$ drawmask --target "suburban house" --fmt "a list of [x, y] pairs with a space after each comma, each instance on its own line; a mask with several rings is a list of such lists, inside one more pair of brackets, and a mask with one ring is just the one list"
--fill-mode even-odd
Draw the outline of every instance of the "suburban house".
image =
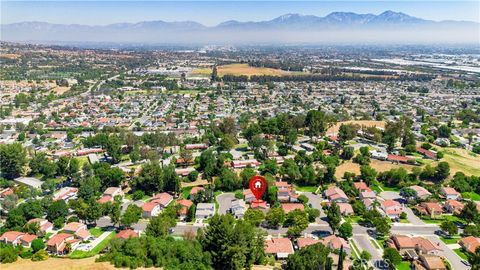
[[359, 195], [359, 198], [363, 200], [366, 199], [371, 199], [375, 200], [376, 198], [376, 193], [374, 191], [370, 191], [366, 190], [365, 191], [361, 191]]
[[415, 191], [415, 198], [420, 199], [426, 199], [430, 196], [432, 195], [429, 191], [424, 188], [417, 185], [412, 186], [408, 187], [414, 191]]
[[245, 201], [240, 199], [236, 199], [238, 200], [233, 200], [230, 207], [229, 212], [233, 214], [234, 217], [238, 219], [243, 218], [244, 215], [247, 209], [247, 207]]
[[363, 192], [368, 191], [372, 191], [367, 185], [365, 182], [354, 182], [353, 184], [356, 190], [357, 189], [360, 193]]
[[78, 191], [78, 188], [72, 187], [64, 187], [54, 193], [53, 198], [54, 201], [62, 200], [67, 201], [71, 199], [75, 199], [77, 195]]
[[198, 203], [196, 209], [195, 218], [198, 219], [206, 219], [212, 217], [215, 213], [215, 204], [213, 203]]
[[168, 206], [173, 200], [173, 196], [165, 192], [154, 195], [150, 200], [150, 202], [154, 202], [159, 204], [162, 209]]
[[287, 214], [290, 212], [298, 209], [299, 210], [304, 211], [304, 205], [300, 203], [281, 203], [281, 207], [286, 215]]
[[283, 202], [298, 202], [298, 196], [295, 192], [294, 188], [289, 184], [283, 181], [279, 181], [274, 183], [277, 188], [277, 195], [278, 201]]
[[70, 243], [71, 249], [74, 249], [77, 244], [81, 241], [77, 239], [75, 239], [74, 235], [66, 233], [60, 233], [51, 237], [47, 242], [47, 251], [53, 254], [61, 255], [67, 253], [71, 250], [67, 250], [66, 248]]
[[381, 203], [381, 207], [384, 212], [386, 216], [392, 219], [397, 219], [399, 218], [401, 213], [404, 212], [404, 208], [399, 202], [392, 200], [386, 200], [382, 202]]
[[29, 234], [21, 232], [15, 231], [8, 231], [6, 232], [0, 236], [0, 241], [13, 246], [21, 245], [25, 247], [29, 248], [33, 240], [34, 240], [38, 237], [35, 235]]
[[63, 231], [66, 233], [74, 234], [76, 237], [83, 241], [87, 240], [92, 237], [85, 224], [77, 222], [70, 222], [64, 226]]
[[458, 243], [464, 250], [471, 253], [475, 253], [476, 249], [480, 247], [480, 239], [479, 237], [469, 236], [467, 237], [465, 237], [459, 240]]
[[461, 194], [454, 189], [455, 188], [447, 187], [442, 187], [440, 191], [440, 193], [445, 199], [450, 200], [458, 200], [460, 197], [461, 199]]
[[133, 230], [129, 229], [126, 229], [119, 232], [115, 235], [115, 238], [127, 239], [131, 237], [139, 237], [139, 233]]
[[39, 229], [43, 234], [48, 233], [52, 231], [53, 229], [53, 224], [46, 219], [40, 218], [35, 218], [30, 220], [26, 223], [30, 224], [33, 223], [38, 223]]
[[180, 204], [180, 208], [177, 214], [178, 214], [180, 220], [184, 221], [187, 217], [188, 216], [188, 212], [193, 203], [191, 200], [182, 199], [178, 199], [176, 202], [179, 206]]
[[124, 193], [120, 187], [108, 187], [104, 192], [102, 196], [98, 201], [100, 203], [113, 202], [116, 195], [117, 196], [123, 197], [124, 195]]
[[435, 202], [423, 202], [417, 209], [422, 213], [421, 209], [423, 208], [424, 210], [423, 214], [426, 214], [433, 218], [434, 217], [442, 214], [443, 212], [443, 208], [439, 203]]
[[268, 211], [269, 207], [265, 201], [254, 201], [250, 204], [250, 208], [254, 209], [258, 209], [265, 213]]
[[[441, 257], [434, 255], [428, 255], [424, 254], [426, 255], [421, 255], [419, 256], [419, 260], [424, 268], [422, 269], [431, 270], [447, 270], [447, 268], [444, 262]], [[418, 265], [414, 263], [416, 269], [419, 269]]]
[[464, 204], [456, 200], [447, 200], [444, 204], [444, 206], [445, 210], [449, 213], [460, 213], [462, 210], [464, 206]]
[[143, 212], [142, 216], [146, 218], [158, 216], [160, 213], [162, 209], [161, 205], [157, 202], [153, 201], [151, 201], [142, 205]]
[[340, 250], [340, 249], [343, 245], [343, 249], [349, 256], [351, 251], [349, 243], [344, 239], [335, 235], [329, 235], [321, 240], [321, 241], [325, 246], [330, 248], [333, 250]]
[[334, 202], [348, 202], [348, 196], [346, 195], [342, 189], [338, 188], [338, 187], [333, 186], [324, 191], [325, 196], [329, 201]]
[[428, 150], [417, 146], [416, 151], [421, 154], [426, 158], [434, 160], [438, 159], [437, 158], [437, 153], [433, 152], [434, 151]]
[[235, 160], [231, 162], [231, 166], [235, 169], [238, 169], [245, 168], [248, 166], [255, 168], [262, 164], [261, 163], [255, 159], [250, 159], [246, 160]]
[[321, 240], [313, 238], [307, 237], [301, 237], [297, 239], [297, 245], [298, 249], [300, 249], [307, 246], [319, 243], [321, 243]]
[[189, 195], [189, 199], [191, 200], [194, 199], [194, 198], [199, 192], [204, 191], [206, 190], [202, 187], [193, 187], [190, 191]]
[[353, 215], [354, 213], [354, 211], [352, 205], [348, 203], [337, 203], [338, 206], [341, 214], [344, 216]]
[[294, 253], [294, 251], [292, 243], [289, 238], [273, 238], [265, 240], [265, 253], [268, 254], [274, 255], [277, 259], [286, 259], [289, 255]]
[[250, 189], [245, 189], [243, 192], [244, 198], [247, 203], [250, 203], [256, 200], [256, 198]]
[[402, 256], [407, 256], [415, 259], [417, 255], [425, 254], [434, 255], [438, 255], [441, 250], [439, 243], [434, 243], [428, 239], [421, 237], [413, 237], [402, 235], [391, 235], [389, 242], [389, 246], [397, 249]]

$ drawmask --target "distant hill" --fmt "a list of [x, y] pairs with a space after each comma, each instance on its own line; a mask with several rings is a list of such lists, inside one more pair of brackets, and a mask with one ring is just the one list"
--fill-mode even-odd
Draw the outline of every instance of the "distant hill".
[[52, 24], [44, 22], [25, 22], [0, 25], [1, 40], [5, 41], [42, 42], [123, 42], [172, 44], [177, 43], [286, 43], [350, 43], [354, 42], [369, 43], [383, 42], [388, 43], [407, 42], [448, 42], [453, 43], [470, 42], [474, 43], [479, 41], [480, 23], [464, 21], [434, 21], [413, 17], [400, 12], [386, 11], [378, 15], [370, 14], [360, 14], [349, 12], [334, 12], [324, 17], [296, 14], [286, 14], [268, 21], [248, 22], [241, 22], [232, 20], [210, 27], [191, 21], [171, 22], [159, 21], [148, 21], [136, 23], [119, 23], [107, 25]]

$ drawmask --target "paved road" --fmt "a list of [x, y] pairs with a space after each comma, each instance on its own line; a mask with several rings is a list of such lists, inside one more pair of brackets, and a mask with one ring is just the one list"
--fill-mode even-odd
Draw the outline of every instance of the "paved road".
[[217, 196], [216, 199], [219, 205], [218, 214], [226, 214], [227, 212], [231, 207], [231, 203], [235, 198], [235, 197], [234, 193], [224, 193]]
[[364, 250], [368, 252], [372, 257], [370, 262], [372, 266], [376, 269], [380, 269], [375, 262], [380, 261], [382, 261], [382, 255], [381, 251], [377, 249], [373, 243], [371, 241], [370, 237], [366, 234], [358, 234], [353, 236], [353, 239], [357, 246], [360, 250], [360, 252]]
[[[400, 196], [398, 192], [390, 191], [384, 191], [379, 194], [379, 196], [387, 200], [393, 200], [398, 201], [401, 203], [405, 200]], [[406, 206], [405, 207], [405, 211], [404, 211], [407, 215], [407, 220], [408, 218], [409, 222], [415, 225], [425, 225], [425, 224], [420, 218], [415, 215], [411, 209]]]

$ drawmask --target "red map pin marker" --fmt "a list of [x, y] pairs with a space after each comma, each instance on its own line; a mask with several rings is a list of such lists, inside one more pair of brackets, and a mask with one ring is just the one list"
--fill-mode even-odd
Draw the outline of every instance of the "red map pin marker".
[[250, 180], [249, 185], [250, 189], [258, 201], [260, 200], [267, 187], [267, 184], [266, 179], [260, 176], [253, 176]]

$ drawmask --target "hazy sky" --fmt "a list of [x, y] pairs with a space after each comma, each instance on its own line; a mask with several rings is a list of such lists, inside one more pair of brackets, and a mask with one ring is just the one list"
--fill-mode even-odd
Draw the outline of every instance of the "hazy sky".
[[8, 1], [0, 0], [1, 18], [1, 24], [26, 21], [38, 21], [54, 23], [97, 25], [124, 22], [135, 22], [156, 20], [173, 21], [182, 21], [187, 20], [196, 21], [206, 25], [214, 25], [227, 20], [251, 21], [268, 20], [287, 13], [298, 13], [308, 15], [324, 16], [334, 11], [342, 11], [378, 14], [386, 10], [400, 11], [421, 18], [435, 20], [466, 20], [480, 22], [480, 6], [479, 1], [411, 1], [407, 0], [399, 1], [294, 1], [157, 1]]

